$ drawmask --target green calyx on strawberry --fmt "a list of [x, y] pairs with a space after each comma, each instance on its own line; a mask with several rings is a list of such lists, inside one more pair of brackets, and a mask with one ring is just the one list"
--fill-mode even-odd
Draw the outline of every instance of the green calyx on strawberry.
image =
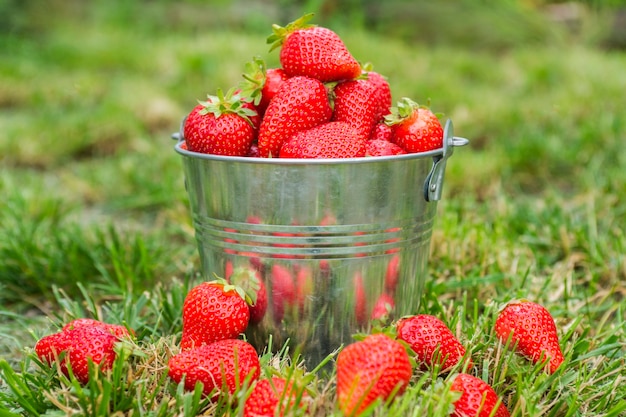
[[257, 129], [260, 122], [258, 114], [253, 104], [249, 102], [233, 89], [224, 94], [219, 89], [216, 96], [208, 96], [206, 101], [202, 101], [188, 114], [183, 126], [183, 134], [188, 151], [201, 153], [232, 156], [247, 156], [256, 137]]
[[259, 57], [254, 57], [251, 62], [246, 63], [243, 75], [244, 80], [239, 84], [241, 96], [248, 97], [258, 113], [262, 118], [269, 103], [279, 89], [281, 84], [288, 77], [282, 68], [268, 68], [264, 60]]
[[397, 106], [391, 108], [390, 113], [384, 117], [385, 123], [389, 125], [392, 129], [393, 135], [392, 140], [404, 149], [409, 153], [419, 153], [441, 148], [443, 145], [443, 128], [437, 116], [427, 106], [423, 106], [410, 99], [405, 97], [398, 101]]
[[308, 23], [314, 17], [314, 13], [308, 13], [283, 27], [277, 24], [272, 24], [272, 29], [273, 33], [266, 39], [267, 43], [271, 45], [270, 52], [282, 46], [288, 35], [295, 31], [315, 27], [318, 25]]
[[225, 95], [221, 89], [217, 89], [217, 96], [208, 95], [206, 101], [199, 101], [199, 103], [203, 108], [198, 112], [203, 115], [212, 114], [217, 118], [218, 118], [224, 114], [236, 114], [242, 118], [254, 128], [254, 124], [252, 118], [258, 115], [256, 111], [245, 105], [250, 100], [245, 98], [238, 91], [233, 88], [231, 88]]
[[236, 338], [247, 329], [250, 318], [250, 310], [245, 292], [240, 288], [221, 279], [216, 281], [204, 282], [191, 289], [185, 299], [183, 306], [183, 329], [180, 345], [182, 350], [188, 350], [220, 340]]
[[339, 36], [330, 29], [308, 24], [313, 15], [307, 14], [284, 27], [273, 25], [273, 34], [268, 37], [267, 42], [272, 45], [270, 51], [280, 47], [280, 58], [281, 66], [289, 77], [300, 75], [315, 78], [323, 82], [337, 81], [357, 78], [361, 73], [361, 66], [350, 53]]
[[236, 267], [230, 275], [229, 282], [239, 289], [243, 291], [250, 310], [250, 324], [256, 324], [260, 322], [265, 315], [268, 304], [267, 293], [266, 287], [259, 271], [251, 267]]

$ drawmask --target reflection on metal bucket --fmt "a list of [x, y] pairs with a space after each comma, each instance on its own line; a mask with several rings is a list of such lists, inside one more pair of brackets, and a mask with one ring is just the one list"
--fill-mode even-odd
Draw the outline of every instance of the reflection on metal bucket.
[[454, 147], [464, 145], [467, 140], [453, 136], [452, 125], [448, 120], [444, 134], [444, 148], [432, 152], [386, 157], [322, 160], [310, 160], [227, 157], [194, 153], [183, 149], [180, 138], [175, 150], [183, 156], [185, 179], [203, 272], [206, 279], [227, 275], [230, 270], [242, 266], [256, 268], [264, 279], [268, 296], [268, 309], [260, 323], [250, 326], [246, 336], [260, 350], [264, 349], [271, 336], [274, 347], [281, 347], [288, 339], [293, 349], [298, 348], [308, 363], [315, 364], [342, 345], [351, 342], [353, 333], [367, 330], [375, 321], [386, 320], [417, 312], [425, 280], [430, 241], [437, 201], [441, 196], [445, 164]]

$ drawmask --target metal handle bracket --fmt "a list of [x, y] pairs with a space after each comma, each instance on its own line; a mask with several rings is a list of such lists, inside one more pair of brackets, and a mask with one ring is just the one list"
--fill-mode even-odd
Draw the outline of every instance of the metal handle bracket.
[[444, 179], [445, 169], [447, 160], [453, 153], [454, 147], [467, 145], [469, 141], [468, 139], [454, 136], [453, 126], [452, 121], [448, 119], [445, 123], [443, 137], [443, 150], [442, 154], [435, 157], [433, 161], [433, 165], [430, 172], [427, 177], [424, 186], [424, 196], [426, 201], [437, 201], [441, 199]]

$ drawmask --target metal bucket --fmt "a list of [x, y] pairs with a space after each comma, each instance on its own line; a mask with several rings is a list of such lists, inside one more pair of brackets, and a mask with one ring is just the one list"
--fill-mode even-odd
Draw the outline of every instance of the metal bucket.
[[182, 133], [172, 135], [178, 140], [175, 150], [183, 157], [184, 174], [204, 277], [208, 280], [241, 266], [254, 267], [262, 274], [267, 291], [268, 307], [262, 320], [248, 328], [247, 337], [259, 350], [263, 350], [271, 339], [273, 348], [281, 348], [288, 340], [292, 351], [296, 348], [309, 364], [316, 364], [343, 344], [351, 343], [353, 333], [368, 330], [373, 324], [417, 312], [426, 277], [430, 241], [437, 203], [441, 196], [446, 161], [455, 147], [465, 145], [467, 140], [453, 136], [452, 124], [449, 120], [444, 127], [444, 148], [429, 152], [388, 157], [311, 160], [297, 159], [230, 157], [193, 153], [183, 147]]

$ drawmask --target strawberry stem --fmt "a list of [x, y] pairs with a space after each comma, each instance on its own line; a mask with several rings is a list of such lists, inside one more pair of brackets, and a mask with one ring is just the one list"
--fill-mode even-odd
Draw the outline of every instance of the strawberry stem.
[[299, 18], [294, 21], [289, 23], [284, 27], [274, 24], [272, 25], [272, 29], [273, 33], [267, 39], [267, 43], [271, 45], [270, 52], [280, 47], [284, 42], [287, 37], [293, 32], [297, 30], [304, 29], [317, 26], [316, 25], [307, 23], [314, 17], [314, 13], [308, 13]]

